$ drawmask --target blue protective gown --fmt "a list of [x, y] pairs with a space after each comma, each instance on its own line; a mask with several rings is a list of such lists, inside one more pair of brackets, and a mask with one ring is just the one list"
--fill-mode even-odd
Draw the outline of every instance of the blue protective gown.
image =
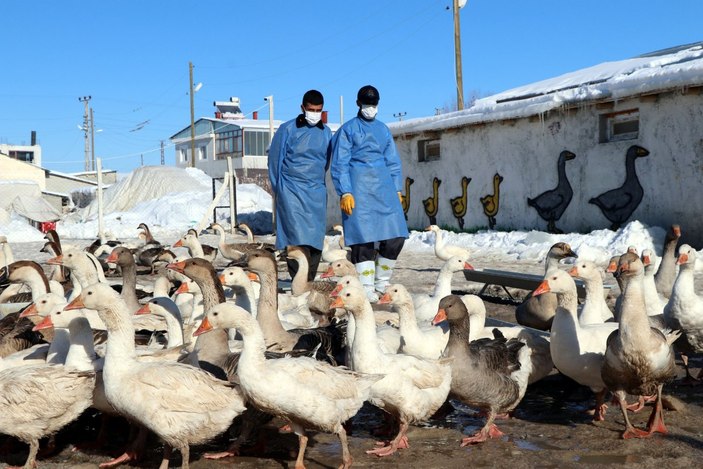
[[357, 116], [344, 124], [336, 133], [332, 142], [332, 159], [330, 172], [337, 194], [351, 193], [356, 201], [351, 215], [342, 214], [345, 241], [350, 245], [379, 241], [400, 237], [408, 238], [408, 231], [402, 208], [397, 192], [402, 191], [402, 176], [401, 163], [390, 131], [386, 125], [376, 119], [369, 121]]
[[322, 123], [311, 127], [301, 114], [296, 118], [281, 125], [275, 133], [270, 146], [268, 161], [269, 178], [276, 198], [275, 203], [277, 230], [276, 228], [276, 249], [283, 249], [289, 245], [309, 245], [322, 251], [326, 225], [326, 208], [327, 192], [325, 182], [325, 174], [329, 165], [331, 133], [330, 129]]

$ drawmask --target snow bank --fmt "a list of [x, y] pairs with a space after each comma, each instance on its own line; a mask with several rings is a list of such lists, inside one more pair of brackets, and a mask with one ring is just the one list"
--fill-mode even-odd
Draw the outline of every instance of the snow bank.
[[[104, 223], [106, 234], [119, 238], [136, 238], [138, 224], [144, 222], [149, 226], [153, 234], [158, 237], [179, 237], [188, 229], [196, 225], [205, 214], [212, 199], [212, 179], [200, 170], [191, 168], [185, 169], [161, 166], [139, 168], [104, 191]], [[271, 232], [271, 198], [264, 190], [253, 184], [240, 184], [237, 188], [237, 209], [239, 220], [249, 222], [256, 232]], [[88, 206], [68, 216], [57, 224], [57, 230], [62, 237], [80, 239], [96, 238], [98, 232], [97, 211], [97, 200]], [[229, 209], [217, 209], [217, 221], [223, 223], [229, 223]], [[217, 205], [228, 205], [228, 196], [226, 192]], [[217, 183], [216, 190], [221, 186]]]

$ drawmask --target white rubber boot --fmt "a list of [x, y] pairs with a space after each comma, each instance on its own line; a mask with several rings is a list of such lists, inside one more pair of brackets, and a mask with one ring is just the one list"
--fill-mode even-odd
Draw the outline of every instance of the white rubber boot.
[[375, 265], [375, 289], [378, 295], [383, 294], [390, 283], [390, 280], [393, 272], [393, 268], [395, 264], [395, 260], [388, 259], [379, 255], [376, 260]]
[[359, 279], [365, 290], [368, 300], [373, 303], [377, 302], [379, 298], [374, 290], [375, 272], [375, 263], [372, 261], [365, 261], [354, 264], [359, 275]]

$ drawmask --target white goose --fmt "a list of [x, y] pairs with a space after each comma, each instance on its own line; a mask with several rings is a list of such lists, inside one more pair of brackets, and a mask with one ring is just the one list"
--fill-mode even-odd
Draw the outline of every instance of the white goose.
[[[679, 255], [676, 263], [679, 267], [679, 272], [674, 283], [669, 300], [663, 312], [666, 323], [672, 330], [681, 330], [682, 336], [675, 344], [675, 348], [682, 356], [687, 376], [690, 380], [687, 355], [691, 353], [703, 353], [703, 298], [696, 293], [694, 282], [694, 270], [697, 254], [695, 250], [690, 245], [684, 244], [679, 247]], [[699, 377], [703, 376], [703, 370]]]
[[589, 387], [596, 395], [596, 404], [593, 421], [603, 420], [606, 407], [604, 400], [607, 389], [600, 372], [604, 358], [608, 336], [619, 327], [617, 323], [605, 323], [582, 326], [579, 322], [577, 316], [577, 306], [578, 302], [575, 280], [567, 273], [560, 270], [553, 270], [533, 293], [534, 297], [546, 292], [556, 293], [558, 304], [551, 327], [550, 340], [550, 349], [553, 363], [560, 372], [582, 385]]
[[645, 300], [647, 316], [658, 316], [663, 314], [664, 308], [669, 300], [657, 291], [655, 277], [655, 272], [657, 272], [660, 259], [656, 255], [652, 249], [644, 249], [641, 256], [641, 260], [644, 266], [644, 276], [643, 280]]
[[206, 254], [203, 246], [195, 233], [191, 232], [186, 233], [186, 234], [173, 244], [173, 247], [183, 247], [187, 249], [191, 257], [197, 257], [205, 259], [213, 263], [217, 255], [218, 250], [213, 248], [209, 250], [208, 254]]
[[417, 322], [411, 295], [402, 284], [393, 284], [388, 286], [383, 296], [379, 299], [378, 304], [392, 304], [399, 316], [399, 326], [401, 346], [399, 352], [406, 354], [429, 359], [437, 359], [441, 357], [449, 339], [449, 327], [437, 326], [431, 326], [420, 327]]
[[44, 364], [38, 365], [14, 367], [0, 372], [0, 433], [16, 437], [30, 446], [29, 454], [23, 468], [27, 469], [36, 467], [36, 458], [40, 439], [53, 434], [77, 418], [91, 405], [95, 376], [94, 372], [84, 372], [62, 366]]
[[579, 315], [579, 321], [581, 325], [600, 324], [614, 319], [613, 315], [605, 300], [603, 293], [603, 279], [601, 271], [594, 262], [581, 260], [576, 263], [569, 272], [572, 277], [576, 277], [584, 281], [586, 293], [586, 297]]
[[330, 263], [339, 260], [344, 259], [348, 259], [349, 255], [349, 251], [341, 248], [337, 249], [330, 247], [327, 237], [323, 237], [323, 247], [321, 255], [323, 261]]
[[242, 335], [244, 344], [237, 371], [238, 381], [248, 401], [261, 410], [289, 421], [293, 430], [299, 436], [299, 450], [295, 467], [304, 467], [304, 455], [308, 439], [304, 429], [309, 428], [336, 433], [342, 445], [343, 463], [340, 467], [345, 469], [351, 467], [352, 459], [347, 442], [346, 433], [342, 424], [356, 414], [368, 396], [370, 386], [382, 376], [367, 376], [321, 362], [308, 357], [288, 357], [275, 360], [266, 360], [264, 355], [266, 347], [262, 331], [256, 320], [245, 310], [229, 303], [223, 303], [210, 310], [195, 335], [199, 335], [215, 328], [236, 328]]
[[413, 295], [413, 301], [415, 308], [415, 312], [418, 324], [422, 326], [430, 323], [436, 314], [439, 303], [442, 298], [451, 294], [451, 284], [453, 274], [465, 270], [473, 270], [466, 257], [457, 256], [453, 256], [442, 265], [435, 284], [434, 290], [432, 294], [417, 294]]
[[65, 308], [91, 308], [97, 310], [107, 327], [109, 337], [103, 371], [106, 395], [113, 407], [125, 416], [142, 424], [162, 438], [166, 444], [161, 468], [167, 469], [171, 448], [178, 448], [182, 455], [182, 468], [189, 468], [189, 448], [191, 444], [204, 443], [226, 430], [237, 415], [244, 411], [244, 401], [240, 390], [214, 377], [201, 369], [175, 362], [141, 362], [136, 359], [133, 330], [126, 305], [119, 295], [107, 285], [95, 284], [84, 289], [83, 293]]
[[400, 421], [399, 432], [393, 440], [386, 446], [367, 451], [380, 457], [392, 454], [400, 448], [409, 447], [406, 434], [410, 424], [424, 420], [433, 414], [446, 401], [451, 382], [451, 369], [447, 361], [428, 360], [408, 355], [382, 353], [378, 346], [375, 330], [375, 322], [372, 308], [366, 297], [364, 290], [350, 284], [342, 289], [332, 306], [344, 308], [351, 312], [356, 321], [355, 335], [352, 350], [352, 365], [354, 370], [364, 373], [384, 375], [384, 378], [374, 383], [370, 391], [369, 402], [394, 416]]
[[436, 225], [430, 225], [424, 230], [433, 232], [435, 235], [434, 250], [436, 257], [444, 261], [448, 261], [451, 257], [458, 256], [467, 259], [469, 258], [470, 254], [469, 250], [455, 245], [446, 244], [443, 239], [443, 234], [441, 229]]

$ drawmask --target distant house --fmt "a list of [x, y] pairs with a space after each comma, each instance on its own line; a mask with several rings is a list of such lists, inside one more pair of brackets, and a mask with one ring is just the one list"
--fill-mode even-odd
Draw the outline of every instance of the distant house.
[[615, 228], [635, 219], [650, 225], [667, 226], [673, 223], [681, 224], [685, 239], [700, 249], [703, 236], [703, 206], [695, 201], [703, 184], [703, 42], [660, 51], [625, 60], [605, 63], [477, 100], [470, 108], [452, 113], [391, 123], [390, 127], [403, 162], [406, 200], [404, 204], [409, 226], [421, 229], [431, 222], [456, 229], [472, 230], [488, 227], [499, 229], [532, 229], [583, 232], [601, 228]]
[[[254, 112], [254, 119], [245, 119], [239, 105], [239, 98], [233, 97], [229, 101], [213, 102], [216, 109], [214, 118], [203, 117], [195, 121], [195, 167], [214, 178], [222, 177], [227, 170], [227, 158], [232, 157], [233, 166], [239, 182], [253, 182], [270, 191], [267, 173], [267, 153], [269, 142], [269, 120], [258, 120], [258, 113]], [[169, 138], [175, 145], [176, 166], [183, 168], [191, 167], [193, 155], [191, 155], [191, 127], [187, 126]], [[274, 132], [283, 121], [273, 120]]]

